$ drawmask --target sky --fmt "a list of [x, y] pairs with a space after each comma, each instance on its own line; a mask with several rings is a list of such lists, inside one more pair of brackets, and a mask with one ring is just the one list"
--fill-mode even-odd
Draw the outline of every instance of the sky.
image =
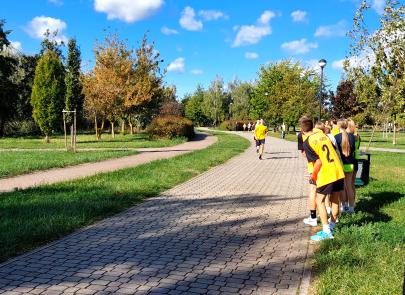
[[[12, 30], [9, 39], [15, 48], [26, 54], [34, 54], [39, 52], [41, 39], [47, 28], [53, 31], [58, 30], [57, 39], [65, 41], [69, 38], [75, 37], [82, 53], [82, 67], [84, 71], [90, 70], [94, 64], [93, 48], [96, 40], [102, 40], [107, 32], [116, 32], [134, 48], [138, 47], [144, 33], [148, 32], [149, 40], [154, 41], [156, 49], [164, 60], [163, 65], [168, 70], [165, 80], [168, 85], [176, 85], [179, 100], [187, 93], [193, 92], [198, 83], [207, 88], [211, 81], [219, 74], [227, 83], [235, 78], [245, 81], [254, 81], [261, 65], [285, 59], [301, 62], [305, 66], [319, 70], [318, 60], [323, 58], [328, 62], [324, 72], [331, 90], [335, 90], [338, 83], [342, 76], [342, 60], [346, 57], [350, 42], [345, 33], [351, 29], [353, 17], [360, 0], [172, 0], [18, 0], [10, 1], [2, 0], [0, 19], [6, 19], [5, 30]], [[378, 20], [386, 0], [370, 0], [372, 7], [370, 18], [371, 30], [378, 26]]]

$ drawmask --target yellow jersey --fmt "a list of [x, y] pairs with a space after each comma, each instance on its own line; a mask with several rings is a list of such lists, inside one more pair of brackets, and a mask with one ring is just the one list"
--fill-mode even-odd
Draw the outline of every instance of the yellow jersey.
[[[308, 162], [307, 167], [308, 173], [312, 174], [314, 169], [314, 163], [312, 162]], [[322, 132], [322, 130], [315, 128], [311, 131], [314, 133]], [[308, 135], [306, 135], [302, 134], [302, 139], [304, 143], [305, 141], [308, 137]]]
[[338, 127], [338, 126], [335, 125], [335, 127], [334, 125], [331, 131], [331, 133], [335, 138], [336, 135], [340, 133], [340, 131]]
[[266, 126], [262, 124], [258, 125], [255, 129], [255, 136], [257, 140], [261, 140], [265, 139], [266, 135], [266, 134], [268, 131], [268, 130], [267, 126]]
[[304, 143], [304, 149], [309, 163], [310, 162], [314, 162], [320, 159], [322, 164], [321, 168], [317, 176], [316, 184], [318, 188], [334, 182], [341, 179], [345, 177], [342, 164], [337, 153], [330, 140], [323, 132], [319, 132], [311, 134], [307, 137]]

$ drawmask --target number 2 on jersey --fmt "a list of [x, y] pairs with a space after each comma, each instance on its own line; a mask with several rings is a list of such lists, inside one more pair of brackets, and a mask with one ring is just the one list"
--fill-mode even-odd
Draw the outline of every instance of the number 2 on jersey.
[[327, 145], [323, 145], [322, 148], [323, 151], [326, 151], [326, 156], [327, 160], [329, 163], [334, 162], [334, 159], [330, 159], [330, 151]]

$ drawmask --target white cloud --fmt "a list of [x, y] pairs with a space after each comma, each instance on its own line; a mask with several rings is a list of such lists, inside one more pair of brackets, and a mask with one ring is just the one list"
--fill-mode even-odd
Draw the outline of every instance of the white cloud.
[[221, 19], [229, 19], [229, 16], [220, 11], [214, 10], [200, 10], [198, 13], [198, 15], [202, 17], [205, 21], [209, 21]]
[[314, 35], [316, 37], [321, 37], [340, 36], [345, 36], [348, 30], [347, 26], [347, 22], [343, 20], [341, 20], [336, 24], [318, 27]]
[[202, 22], [195, 19], [195, 13], [194, 9], [188, 6], [183, 10], [180, 20], [179, 21], [179, 22], [182, 28], [183, 28], [190, 31], [201, 31], [203, 27], [203, 23]]
[[164, 2], [163, 0], [94, 0], [94, 7], [96, 11], [101, 12], [107, 13], [107, 18], [110, 20], [115, 19], [119, 19], [129, 23], [132, 23], [147, 18], [160, 9]]
[[185, 59], [181, 57], [177, 58], [174, 61], [170, 63], [167, 69], [168, 72], [180, 73], [184, 73], [185, 71]]
[[57, 34], [54, 38], [55, 41], [60, 42], [62, 41], [66, 43], [67, 39], [63, 32], [66, 28], [67, 24], [62, 20], [44, 16], [38, 16], [33, 18], [25, 29], [32, 38], [43, 39], [45, 34], [48, 29], [51, 34], [51, 38], [53, 32], [57, 32]]
[[10, 44], [12, 48], [12, 50], [19, 52], [22, 52], [22, 43], [18, 41], [10, 41]]
[[197, 75], [202, 75], [203, 74], [203, 70], [199, 69], [194, 69], [190, 71], [192, 73], [190, 74]]
[[246, 45], [257, 44], [262, 38], [271, 34], [272, 30], [270, 26], [270, 20], [276, 16], [274, 12], [268, 10], [263, 12], [259, 19], [257, 21], [257, 25], [252, 25], [234, 26], [234, 30], [238, 31], [235, 39], [231, 47], [237, 47]]
[[63, 5], [63, 1], [61, 0], [48, 0], [48, 2], [49, 2], [58, 6], [59, 6]]
[[[371, 50], [368, 50], [363, 52], [358, 56], [352, 56], [348, 58], [349, 66], [349, 67], [354, 68], [358, 67], [369, 68], [375, 63], [375, 56]], [[340, 59], [342, 60], [337, 60], [332, 62], [332, 68], [339, 70], [343, 70], [343, 66], [346, 59]]]
[[255, 52], [246, 52], [245, 54], [245, 58], [248, 59], [256, 59], [260, 56]]
[[291, 13], [291, 16], [294, 22], [300, 22], [304, 21], [307, 14], [307, 12], [306, 11], [296, 10]]
[[308, 53], [311, 49], [318, 48], [318, 44], [316, 43], [310, 43], [306, 41], [308, 40], [304, 38], [300, 40], [289, 41], [291, 42], [286, 42], [281, 45], [282, 48], [288, 51], [292, 54], [296, 55], [300, 54], [304, 54]]
[[163, 26], [161, 30], [162, 33], [166, 35], [175, 35], [180, 33], [177, 30], [168, 28], [169, 27]]
[[373, 0], [372, 7], [377, 13], [381, 15], [382, 13], [383, 15], [384, 11], [386, 4], [386, 0]]

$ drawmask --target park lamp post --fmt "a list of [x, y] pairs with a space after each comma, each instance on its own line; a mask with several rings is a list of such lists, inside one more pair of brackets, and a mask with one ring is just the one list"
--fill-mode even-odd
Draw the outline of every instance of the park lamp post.
[[323, 70], [327, 63], [328, 62], [324, 59], [320, 59], [318, 63], [321, 69], [321, 82], [320, 87], [319, 104], [319, 116], [318, 120], [321, 121], [321, 112], [322, 108], [323, 94]]

